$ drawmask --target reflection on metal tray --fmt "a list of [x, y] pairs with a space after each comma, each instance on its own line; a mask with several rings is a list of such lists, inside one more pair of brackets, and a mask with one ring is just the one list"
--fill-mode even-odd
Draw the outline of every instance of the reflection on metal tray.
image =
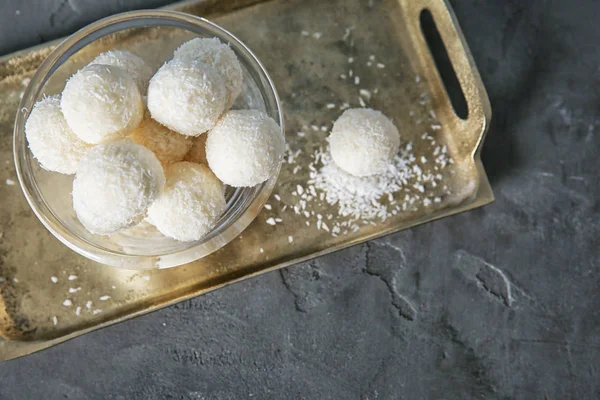
[[[285, 164], [269, 205], [240, 237], [221, 250], [199, 261], [169, 270], [129, 271], [98, 265], [69, 250], [44, 229], [30, 210], [15, 181], [11, 150], [12, 126], [19, 99], [27, 79], [52, 48], [52, 44], [20, 52], [0, 60], [0, 278], [0, 360], [14, 358], [48, 347], [98, 328], [149, 312], [237, 281], [429, 221], [484, 205], [494, 200], [478, 153], [491, 116], [488, 99], [475, 66], [449, 6], [442, 0], [386, 0], [371, 2], [356, 0], [229, 1], [223, 2], [200, 0], [181, 3], [170, 8], [208, 17], [240, 38], [254, 51], [270, 73], [283, 100], [290, 155], [300, 151], [294, 162]], [[309, 171], [306, 167], [314, 150], [325, 143], [326, 131], [345, 105], [356, 107], [363, 103], [392, 117], [399, 126], [405, 141], [412, 140], [415, 157], [433, 160], [444, 145], [455, 164], [444, 170], [444, 186], [448, 186], [449, 195], [440, 188], [431, 188], [423, 195], [440, 198], [430, 204], [418, 202], [381, 223], [360, 225], [359, 231], [335, 235], [316, 222], [319, 213], [330, 227], [344, 219], [337, 215], [337, 206], [314, 202], [310, 226], [303, 212], [296, 213], [293, 206], [298, 204], [297, 184], [305, 185]], [[421, 30], [420, 16], [423, 9], [430, 9], [446, 48], [467, 102], [468, 118], [462, 119], [455, 115]], [[153, 39], [140, 34], [126, 37], [128, 43], [142, 44]], [[71, 306], [62, 305], [67, 298], [73, 302]]]

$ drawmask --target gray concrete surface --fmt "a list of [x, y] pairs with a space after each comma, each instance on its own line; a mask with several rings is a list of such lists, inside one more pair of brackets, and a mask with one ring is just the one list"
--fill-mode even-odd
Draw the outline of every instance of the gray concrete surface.
[[[484, 149], [484, 160], [498, 200], [488, 207], [430, 224], [238, 284], [164, 310], [87, 335], [25, 358], [0, 364], [0, 399], [413, 399], [600, 399], [600, 204], [598, 114], [600, 107], [600, 30], [596, 29], [600, 3], [593, 0], [558, 1], [452, 0], [492, 101], [494, 121]], [[159, 5], [161, 0], [108, 1], [100, 2], [77, 0], [28, 2], [5, 0], [0, 4], [0, 54], [65, 34], [100, 16], [127, 9]], [[415, 307], [407, 312], [407, 301]]]

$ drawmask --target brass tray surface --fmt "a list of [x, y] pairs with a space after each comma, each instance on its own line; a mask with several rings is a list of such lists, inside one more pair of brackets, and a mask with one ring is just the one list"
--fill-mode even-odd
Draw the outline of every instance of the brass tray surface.
[[[208, 18], [229, 30], [251, 48], [269, 71], [283, 101], [286, 124], [286, 137], [292, 153], [303, 150], [294, 163], [285, 163], [269, 204], [242, 235], [224, 248], [199, 261], [167, 270], [133, 271], [99, 265], [71, 251], [51, 235], [36, 218], [23, 197], [16, 179], [12, 158], [12, 136], [14, 117], [27, 80], [58, 42], [53, 42], [0, 58], [0, 290], [0, 361], [25, 355], [108, 325], [150, 312], [238, 281], [360, 243], [384, 235], [490, 203], [493, 195], [480, 160], [480, 148], [491, 117], [489, 101], [474, 63], [449, 5], [443, 0], [290, 0], [259, 1], [255, 0], [215, 1], [198, 0], [175, 4], [169, 8]], [[433, 205], [415, 207], [386, 220], [364, 225], [356, 232], [335, 236], [312, 223], [307, 227], [305, 215], [293, 213], [297, 184], [306, 185], [310, 155], [317, 147], [325, 145], [327, 133], [320, 126], [330, 127], [341, 112], [340, 105], [359, 106], [360, 89], [367, 89], [372, 96], [363, 98], [368, 107], [378, 109], [396, 121], [405, 139], [413, 140], [415, 155], [434, 159], [433, 147], [419, 139], [424, 132], [446, 147], [454, 163], [444, 179], [452, 194]], [[468, 118], [463, 120], [455, 115], [421, 30], [419, 18], [423, 8], [431, 11], [463, 90], [469, 110]], [[331, 214], [337, 219], [337, 207], [325, 204], [313, 209], [324, 216]], [[132, 35], [122, 40], [142, 42], [147, 39], [140, 35]], [[265, 222], [270, 218], [280, 218], [284, 221], [273, 226]], [[348, 76], [350, 68], [361, 79], [359, 84]], [[69, 298], [73, 306], [62, 305]]]

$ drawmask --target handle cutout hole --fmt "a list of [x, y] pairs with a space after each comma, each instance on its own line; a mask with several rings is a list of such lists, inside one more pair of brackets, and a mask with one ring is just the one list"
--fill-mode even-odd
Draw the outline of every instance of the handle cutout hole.
[[453, 66], [449, 58], [448, 53], [437, 27], [432, 14], [428, 9], [424, 9], [420, 15], [420, 24], [423, 35], [427, 43], [453, 108], [456, 115], [463, 120], [467, 119], [469, 112], [467, 102]]

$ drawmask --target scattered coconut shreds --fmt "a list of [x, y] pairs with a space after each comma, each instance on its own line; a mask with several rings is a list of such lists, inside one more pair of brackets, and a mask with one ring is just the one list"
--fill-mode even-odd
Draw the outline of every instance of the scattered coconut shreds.
[[67, 300], [64, 300], [62, 304], [64, 305], [62, 306], [68, 307], [72, 306], [72, 301], [69, 299], [65, 299]]
[[268, 210], [272, 210], [272, 206], [270, 204], [266, 203], [264, 206], [264, 208]]
[[58, 278], [54, 276], [50, 277], [50, 279], [53, 283], [57, 283], [58, 282]]
[[292, 236], [288, 236], [288, 241], [289, 243], [293, 243], [294, 240]]
[[330, 103], [326, 105], [326, 108], [329, 109], [333, 109], [337, 106], [333, 103]]
[[69, 293], [75, 293], [81, 290], [81, 287], [76, 287], [78, 288], [69, 288]]
[[274, 197], [277, 201], [281, 201], [281, 197], [277, 194], [275, 194]]
[[377, 68], [381, 69], [385, 68], [385, 65], [381, 63], [377, 63]]
[[10, 179], [6, 179], [6, 185], [7, 185], [11, 186], [16, 184], [16, 182], [14, 180]]
[[354, 81], [355, 85], [359, 85], [360, 83], [360, 78], [359, 76], [355, 76], [355, 77]]
[[93, 305], [93, 302], [91, 301], [87, 301], [85, 306], [86, 306], [87, 309], [91, 309]]
[[260, 248], [259, 251], [260, 253], [264, 253], [264, 249], [262, 248]]
[[94, 309], [92, 313], [95, 315], [100, 313], [103, 311], [99, 309]]
[[114, 285], [111, 286], [112, 289], [116, 289], [116, 286]]
[[13, 278], [13, 282], [16, 283], [20, 282], [19, 281], [18, 278]]
[[301, 131], [299, 132], [297, 132], [297, 136], [301, 137], [305, 137], [305, 133]]
[[79, 278], [75, 275], [69, 275], [68, 280], [70, 281], [78, 279]]
[[375, 61], [375, 55], [370, 55], [369, 58], [370, 61]]
[[0, 283], [5, 282], [5, 278], [4, 277], [0, 277]]
[[343, 103], [340, 107], [339, 106], [340, 110], [345, 110], [349, 108], [350, 108], [350, 107], [349, 103]]
[[106, 295], [104, 295], [100, 297], [99, 300], [104, 301], [109, 300], [110, 298], [110, 296]]
[[308, 36], [311, 34], [307, 31], [302, 31], [301, 34], [303, 36]]
[[370, 61], [369, 61], [365, 64], [369, 67], [371, 67], [373, 63]]
[[365, 99], [370, 99], [371, 97], [371, 92], [368, 90], [364, 89], [360, 89], [359, 92], [360, 96], [367, 98]]
[[53, 316], [52, 319], [53, 324], [55, 327], [58, 323], [58, 318], [55, 316]]
[[75, 312], [76, 316], [79, 316], [81, 311], [81, 307], [79, 306], [77, 306]]
[[[432, 199], [423, 199], [421, 194], [436, 180], [436, 174], [432, 173], [433, 166], [443, 168], [452, 160], [446, 154], [440, 154], [435, 158], [434, 163], [426, 163], [427, 159], [421, 156], [420, 161], [425, 165], [419, 166], [416, 158], [412, 151], [413, 145], [409, 142], [403, 147], [386, 172], [373, 176], [360, 178], [348, 174], [338, 168], [331, 158], [329, 151], [320, 149], [315, 152], [313, 159], [322, 165], [320, 169], [310, 168], [308, 186], [316, 189], [314, 198], [325, 200], [329, 205], [337, 205], [339, 216], [349, 218], [351, 230], [356, 231], [359, 227], [352, 226], [354, 221], [364, 224], [371, 224], [377, 219], [384, 221], [399, 212], [414, 208], [420, 204], [427, 205], [432, 203]], [[340, 222], [335, 222], [332, 228], [323, 222], [323, 215], [316, 213], [317, 228], [336, 234], [343, 234]], [[406, 191], [406, 195], [402, 201], [395, 201], [393, 194], [402, 190]], [[329, 214], [326, 220], [333, 220], [333, 215]], [[316, 191], [321, 192], [316, 197]]]
[[317, 40], [321, 38], [322, 37], [322, 33], [320, 32], [314, 32], [312, 36], [313, 36], [313, 38], [317, 39]]
[[340, 78], [344, 80], [348, 77], [347, 76], [346, 74], [340, 74]]
[[363, 98], [359, 96], [358, 100], [361, 107], [364, 107], [362, 108], [366, 107], [366, 103], [363, 99]]
[[354, 62], [354, 58], [353, 57], [349, 57], [348, 59], [348, 63], [353, 63]]
[[269, 217], [265, 222], [270, 225], [273, 225], [273, 227], [276, 223], [274, 218], [273, 217]]

